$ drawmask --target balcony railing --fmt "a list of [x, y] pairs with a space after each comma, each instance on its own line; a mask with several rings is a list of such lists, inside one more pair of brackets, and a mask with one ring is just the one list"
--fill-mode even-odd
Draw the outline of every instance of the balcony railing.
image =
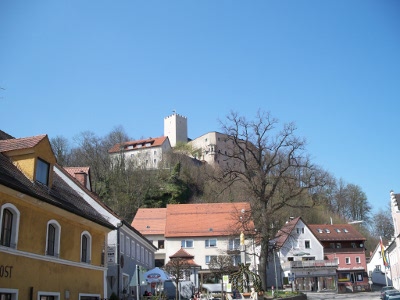
[[306, 261], [291, 261], [283, 263], [282, 266], [283, 270], [289, 270], [297, 268], [337, 268], [338, 264], [336, 260], [310, 260]]

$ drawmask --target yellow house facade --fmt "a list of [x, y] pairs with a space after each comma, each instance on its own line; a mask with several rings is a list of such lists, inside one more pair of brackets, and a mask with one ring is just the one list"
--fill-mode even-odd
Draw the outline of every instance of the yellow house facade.
[[10, 138], [0, 134], [0, 300], [28, 299], [33, 300], [64, 300], [74, 299], [85, 300], [104, 299], [107, 267], [105, 257], [107, 234], [116, 228], [94, 209], [75, 191], [68, 186], [53, 170], [55, 159], [47, 135], [18, 139]]

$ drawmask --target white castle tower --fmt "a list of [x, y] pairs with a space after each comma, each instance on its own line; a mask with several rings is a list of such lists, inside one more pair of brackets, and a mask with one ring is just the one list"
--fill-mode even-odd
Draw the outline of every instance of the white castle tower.
[[171, 147], [175, 147], [177, 142], [182, 142], [186, 143], [188, 140], [187, 122], [187, 118], [178, 114], [174, 111], [173, 114], [164, 118], [164, 136], [168, 136], [171, 146]]

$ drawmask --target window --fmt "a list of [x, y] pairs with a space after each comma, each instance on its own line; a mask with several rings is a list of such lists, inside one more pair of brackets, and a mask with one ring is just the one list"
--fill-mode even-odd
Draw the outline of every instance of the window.
[[138, 242], [136, 245], [136, 257], [138, 261], [141, 261], [140, 250], [140, 246]]
[[126, 241], [125, 246], [126, 247], [125, 249], [125, 253], [129, 258], [130, 254], [130, 238], [128, 237], [126, 237]]
[[18, 235], [19, 231], [19, 224], [20, 214], [17, 208], [12, 204], [7, 203], [1, 207], [0, 216], [0, 223], [1, 227], [0, 238], [0, 245], [12, 248], [17, 248]]
[[131, 244], [131, 257], [134, 258], [135, 256], [135, 243], [132, 239]]
[[360, 257], [356, 257], [355, 259], [357, 264], [360, 264], [361, 262], [361, 261]]
[[341, 248], [341, 243], [336, 243], [336, 248]]
[[375, 271], [381, 271], [381, 265], [376, 265], [375, 267]]
[[47, 226], [46, 255], [52, 256], [59, 257], [60, 243], [60, 228], [61, 228], [57, 221], [53, 220], [52, 220], [48, 222]]
[[158, 240], [158, 249], [164, 249], [164, 240]]
[[184, 248], [193, 248], [193, 240], [182, 240], [181, 243], [181, 247]]
[[18, 299], [18, 291], [17, 289], [1, 288], [0, 289], [0, 299], [3, 300], [14, 300]]
[[91, 235], [89, 234], [90, 233], [86, 231], [82, 233], [81, 238], [81, 262], [90, 263], [91, 261]]
[[305, 240], [305, 247], [306, 249], [310, 249], [310, 241], [309, 240]]
[[120, 250], [118, 250], [122, 253], [124, 253], [125, 249], [125, 242], [124, 238], [125, 238], [123, 233], [120, 233]]
[[141, 261], [143, 262], [145, 259], [144, 251], [144, 247], [142, 245], [141, 250]]
[[205, 247], [207, 248], [212, 247], [216, 247], [217, 245], [217, 240], [215, 239], [208, 239], [206, 240], [205, 241]]
[[205, 263], [208, 264], [209, 264], [212, 259], [214, 258], [214, 260], [217, 256], [210, 255], [206, 255], [205, 259]]
[[351, 248], [356, 248], [356, 243], [352, 242], [351, 244]]
[[345, 259], [345, 263], [348, 264], [350, 264], [351, 263], [350, 258], [351, 257], [346, 257]]
[[297, 231], [297, 235], [298, 234], [304, 233], [304, 227], [300, 228], [296, 228]]
[[229, 244], [228, 246], [230, 251], [235, 250], [239, 250], [240, 246], [240, 239], [238, 238], [234, 238], [236, 239], [229, 239]]
[[49, 181], [49, 176], [50, 164], [39, 158], [37, 159], [36, 170], [36, 180], [43, 184], [48, 185]]
[[294, 261], [294, 257], [288, 257], [287, 260], [290, 261]]
[[330, 248], [335, 248], [335, 243], [330, 243]]

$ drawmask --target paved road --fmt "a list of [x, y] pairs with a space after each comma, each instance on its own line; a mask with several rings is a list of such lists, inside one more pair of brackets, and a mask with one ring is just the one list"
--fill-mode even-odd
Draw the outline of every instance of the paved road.
[[307, 295], [307, 299], [310, 300], [324, 300], [351, 299], [370, 300], [374, 299], [375, 300], [379, 300], [380, 298], [380, 292], [378, 291], [374, 291], [372, 292], [368, 292], [350, 293], [340, 294], [325, 292], [318, 293], [316, 292], [311, 293], [306, 293]]

